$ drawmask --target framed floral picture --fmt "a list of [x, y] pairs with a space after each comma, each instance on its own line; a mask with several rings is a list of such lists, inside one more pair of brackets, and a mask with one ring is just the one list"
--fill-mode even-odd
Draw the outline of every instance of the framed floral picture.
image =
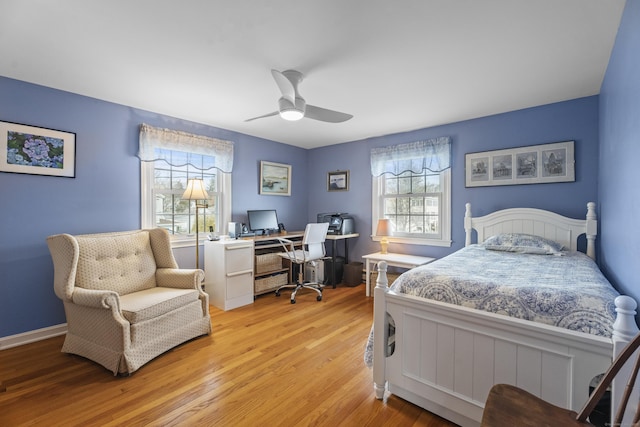
[[75, 178], [75, 164], [76, 134], [62, 131], [14, 123], [0, 121], [0, 172], [31, 174]]
[[260, 166], [260, 195], [272, 195], [291, 196], [291, 165], [282, 164], [265, 161], [261, 161]]

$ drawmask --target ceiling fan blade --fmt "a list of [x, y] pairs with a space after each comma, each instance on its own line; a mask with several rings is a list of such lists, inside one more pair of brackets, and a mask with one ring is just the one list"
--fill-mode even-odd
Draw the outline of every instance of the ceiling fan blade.
[[247, 122], [262, 118], [270, 117], [272, 116], [279, 115], [279, 113], [280, 112], [276, 111], [267, 114], [251, 118], [245, 120], [245, 122]]
[[305, 117], [308, 118], [321, 121], [333, 123], [338, 123], [346, 121], [352, 118], [353, 115], [344, 113], [315, 106], [307, 104], [306, 107]]
[[284, 74], [279, 71], [272, 69], [272, 75], [281, 92], [283, 97], [288, 100], [295, 105], [296, 89], [294, 85]]

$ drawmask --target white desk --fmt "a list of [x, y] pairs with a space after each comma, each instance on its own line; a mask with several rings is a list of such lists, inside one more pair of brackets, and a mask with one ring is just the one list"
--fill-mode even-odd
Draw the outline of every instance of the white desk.
[[394, 266], [409, 269], [435, 261], [435, 258], [393, 253], [383, 254], [379, 252], [371, 254], [365, 255], [363, 257], [366, 262], [366, 296], [372, 296], [370, 282], [371, 264], [376, 264], [381, 261], [385, 261], [390, 266]]

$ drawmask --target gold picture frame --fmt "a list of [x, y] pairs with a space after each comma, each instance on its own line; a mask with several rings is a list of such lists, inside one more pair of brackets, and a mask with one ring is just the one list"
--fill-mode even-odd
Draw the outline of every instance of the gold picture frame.
[[277, 163], [266, 161], [260, 161], [260, 170], [259, 195], [266, 195], [291, 196], [291, 177], [292, 169], [291, 165]]

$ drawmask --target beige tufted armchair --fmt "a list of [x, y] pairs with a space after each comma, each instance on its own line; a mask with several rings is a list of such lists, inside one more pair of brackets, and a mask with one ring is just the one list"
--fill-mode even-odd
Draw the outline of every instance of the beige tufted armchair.
[[54, 291], [64, 304], [68, 331], [62, 348], [63, 352], [77, 354], [97, 362], [117, 374], [130, 374], [152, 359], [175, 346], [198, 336], [212, 333], [208, 307], [208, 295], [200, 289], [204, 276], [202, 270], [178, 269], [171, 247], [169, 234], [165, 229], [157, 229], [72, 236], [68, 234], [49, 236], [47, 241], [54, 265]]

